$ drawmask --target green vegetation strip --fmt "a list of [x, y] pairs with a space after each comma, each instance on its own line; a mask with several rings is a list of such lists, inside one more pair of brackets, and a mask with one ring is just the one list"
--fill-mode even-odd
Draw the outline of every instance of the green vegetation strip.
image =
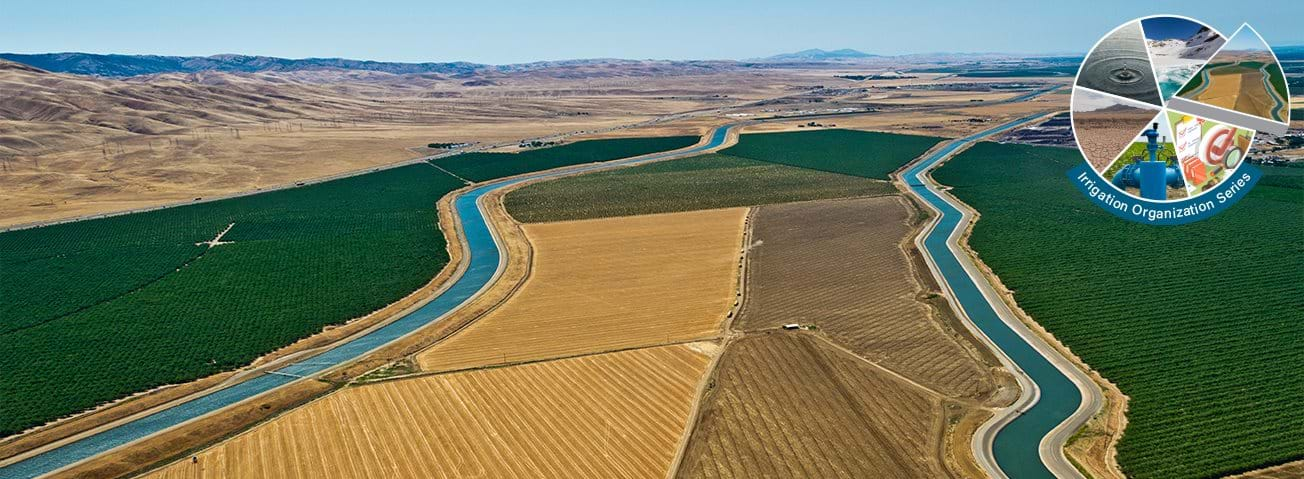
[[[420, 164], [309, 186], [202, 204], [0, 234], [4, 273], [0, 346], [0, 388], [6, 396], [0, 403], [0, 433], [7, 434], [144, 389], [186, 381], [247, 364], [255, 358], [332, 325], [365, 315], [421, 287], [448, 262], [445, 240], [436, 225], [435, 201], [463, 184], [429, 165]], [[233, 226], [215, 247], [194, 244], [211, 239], [233, 222]]]
[[480, 182], [525, 173], [579, 164], [613, 160], [678, 149], [696, 144], [700, 138], [695, 136], [676, 136], [672, 137], [638, 138], [582, 141], [562, 146], [530, 150], [517, 153], [468, 153], [437, 159], [432, 162], [460, 177], [476, 182]]
[[[312, 185], [200, 204], [10, 232], [0, 234], [0, 422], [0, 437], [156, 386], [188, 381], [245, 365], [257, 357], [334, 325], [368, 314], [420, 288], [448, 263], [446, 244], [437, 224], [436, 202], [464, 182], [425, 163]], [[628, 140], [595, 140], [518, 154], [461, 155], [440, 166], [477, 181], [566, 165], [619, 158], [696, 144], [695, 136]], [[203, 244], [234, 223], [217, 246]]]
[[722, 154], [822, 171], [884, 180], [888, 180], [888, 175], [909, 161], [919, 156], [944, 139], [936, 137], [836, 129], [802, 132], [767, 133], [741, 135], [736, 145], [721, 151]]
[[507, 194], [504, 202], [510, 214], [519, 221], [529, 223], [684, 211], [855, 196], [876, 196], [896, 193], [896, 188], [886, 182], [716, 154], [660, 162], [608, 171], [585, 174], [532, 184]]
[[1216, 217], [1188, 225], [1160, 227], [1125, 222], [1094, 206], [1065, 179], [1064, 172], [1083, 160], [1075, 150], [983, 143], [959, 155], [933, 174], [940, 183], [954, 187], [953, 194], [983, 214], [972, 232], [971, 245], [1009, 288], [1025, 311], [1130, 397], [1127, 428], [1119, 444], [1119, 462], [1130, 478], [1213, 477], [1304, 457], [1304, 378], [1300, 366], [1304, 361], [1304, 248], [1299, 233], [1304, 230], [1304, 190], [1279, 186], [1299, 183], [1299, 177], [1275, 179], [1292, 169], [1273, 168], [1249, 196]]

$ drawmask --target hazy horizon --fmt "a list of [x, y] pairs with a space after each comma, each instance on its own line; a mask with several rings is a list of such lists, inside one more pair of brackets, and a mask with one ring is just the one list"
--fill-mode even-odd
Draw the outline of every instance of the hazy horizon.
[[229, 54], [291, 58], [340, 58], [409, 63], [462, 61], [495, 65], [576, 59], [741, 60], [816, 48], [831, 50], [847, 48], [885, 56], [938, 53], [999, 53], [1021, 55], [1082, 54], [1116, 25], [1143, 15], [1171, 13], [1199, 18], [1227, 35], [1247, 21], [1273, 46], [1304, 44], [1304, 37], [1292, 23], [1304, 13], [1304, 4], [1261, 2], [1262, 7], [1225, 8], [1225, 3], [1206, 0], [1148, 2], [1146, 11], [1120, 0], [1100, 1], [1088, 8], [1023, 0], [974, 7], [958, 1], [907, 2], [879, 5], [840, 0], [811, 5], [775, 1], [702, 3], [679, 0], [638, 5], [585, 1], [548, 5], [513, 0], [492, 4], [432, 4], [401, 0], [381, 5], [333, 1], [296, 4], [240, 1], [221, 4], [173, 4], [155, 0], [119, 5], [79, 0], [67, 2], [36, 2], [5, 6], [6, 28], [0, 32], [0, 44], [6, 52], [26, 54], [72, 52], [135, 55], [198, 56]]
[[[823, 50], [829, 52], [844, 49], [843, 47], [830, 48], [812, 47], [773, 52], [767, 55], [745, 58], [654, 58], [608, 57], [549, 58], [507, 63], [487, 63], [453, 59], [449, 60], [437, 59], [410, 61], [377, 60], [369, 58], [330, 56], [292, 57], [252, 54], [237, 52], [226, 52], [198, 55], [170, 55], [151, 53], [132, 53], [89, 51], [0, 51], [0, 54], [31, 55], [83, 54], [98, 55], [147, 56], [201, 58], [230, 55], [241, 56], [275, 58], [290, 60], [343, 60], [414, 64], [429, 63], [467, 63], [497, 66], [549, 62], [599, 60], [711, 62], [712, 61], [745, 61], [812, 50]], [[913, 52], [890, 55], [858, 50], [862, 52], [885, 58], [912, 56], [946, 55], [967, 56], [1000, 55], [1035, 57], [1082, 56], [1086, 52], [1035, 52], [1025, 53], [982, 51]]]

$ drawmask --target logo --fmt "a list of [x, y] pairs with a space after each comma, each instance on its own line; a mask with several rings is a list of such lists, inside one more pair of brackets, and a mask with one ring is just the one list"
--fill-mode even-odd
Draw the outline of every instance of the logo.
[[1069, 177], [1094, 203], [1122, 218], [1148, 224], [1183, 224], [1211, 217], [1242, 198], [1261, 176], [1250, 155], [1256, 134], [1285, 134], [1290, 120], [1290, 97], [1285, 75], [1273, 51], [1250, 25], [1245, 24], [1229, 37], [1197, 20], [1176, 16], [1150, 16], [1124, 23], [1105, 35], [1086, 56], [1075, 79], [1071, 102], [1071, 116], [1074, 135], [1085, 162], [1069, 172]]

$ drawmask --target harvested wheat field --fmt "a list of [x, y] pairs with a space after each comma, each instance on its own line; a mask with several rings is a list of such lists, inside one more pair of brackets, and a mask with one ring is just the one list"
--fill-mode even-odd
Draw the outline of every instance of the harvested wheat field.
[[731, 209], [533, 224], [523, 226], [534, 252], [530, 275], [520, 290], [501, 307], [416, 357], [423, 370], [440, 371], [544, 359], [710, 337], [714, 337], [734, 300], [746, 208]]
[[950, 475], [940, 454], [943, 425], [942, 403], [936, 396], [806, 333], [771, 332], [750, 334], [730, 344], [722, 357], [680, 467], [678, 477], [699, 478], [808, 477], [945, 477]]
[[932, 309], [920, 299], [924, 293], [914, 278], [911, 262], [901, 245], [913, 228], [908, 222], [915, 214], [898, 196], [786, 204], [761, 207], [754, 216], [753, 239], [762, 243], [749, 252], [747, 298], [734, 328], [750, 331], [792, 323], [815, 324], [833, 340], [876, 363], [950, 396], [983, 400], [995, 392], [993, 373], [966, 337], [968, 331], [958, 323], [949, 324], [936, 318]]
[[496, 478], [665, 477], [677, 452], [699, 387], [716, 346], [707, 342], [634, 350], [508, 367], [384, 382], [342, 390], [198, 454], [196, 463], [187, 458], [145, 476], [151, 478], [401, 478], [492, 477]]
[[1304, 478], [1304, 461], [1293, 462], [1265, 468], [1233, 476], [1229, 476], [1229, 479], [1295, 479]]

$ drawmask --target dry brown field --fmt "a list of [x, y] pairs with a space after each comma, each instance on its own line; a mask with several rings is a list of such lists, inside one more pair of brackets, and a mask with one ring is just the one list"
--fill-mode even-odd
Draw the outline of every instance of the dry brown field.
[[867, 98], [864, 102], [879, 105], [929, 105], [958, 103], [962, 104], [970, 102], [976, 103], [980, 102], [994, 102], [1008, 99], [1024, 94], [1021, 92], [983, 91], [955, 91], [895, 90], [895, 93], [885, 94], [878, 98], [874, 96]]
[[1201, 102], [1232, 110], [1237, 110], [1237, 106], [1242, 103], [1239, 99], [1242, 94], [1242, 84], [1254, 85], [1259, 83], [1247, 82], [1249, 75], [1259, 79], [1259, 74], [1222, 74], [1210, 73], [1211, 85], [1194, 99]]
[[681, 478], [827, 477], [953, 477], [942, 459], [943, 407], [938, 397], [807, 333], [773, 332], [750, 334], [731, 343], [722, 356], [678, 472]]
[[1304, 461], [1296, 461], [1280, 465], [1257, 470], [1229, 477], [1229, 479], [1297, 479], [1304, 478]]
[[[660, 65], [550, 69], [521, 73], [485, 74], [479, 83], [438, 75], [400, 75], [333, 71], [236, 74], [213, 72], [110, 79], [32, 71], [0, 60], [0, 226], [161, 205], [258, 189], [375, 167], [421, 156], [429, 142], [475, 142], [485, 145], [559, 135], [582, 135], [689, 111], [705, 111], [783, 95], [828, 77], [778, 70], [677, 70]], [[653, 124], [648, 132], [619, 130], [603, 136], [649, 136], [672, 129], [677, 133], [700, 131], [699, 124], [678, 128]]]
[[749, 331], [776, 327], [789, 323], [813, 324], [832, 339], [870, 360], [950, 397], [986, 400], [998, 389], [990, 366], [986, 365], [962, 325], [939, 321], [930, 306], [922, 301], [925, 290], [916, 281], [914, 268], [902, 245], [913, 229], [910, 223], [915, 214], [898, 196], [762, 206], [754, 216], [753, 241], [761, 242], [748, 253], [747, 297], [734, 328]]
[[150, 478], [489, 478], [665, 477], [675, 456], [715, 346], [708, 342], [631, 350], [515, 366], [389, 381], [344, 389], [201, 452], [144, 476]]
[[1275, 105], [1270, 92], [1263, 84], [1264, 78], [1263, 73], [1257, 72], [1243, 75], [1241, 80], [1242, 84], [1235, 110], [1248, 113], [1267, 118], [1271, 118], [1272, 110]]
[[1069, 109], [1069, 96], [1061, 93], [1046, 94], [1031, 101], [1012, 103], [981, 105], [977, 105], [960, 108], [945, 109], [945, 112], [989, 120], [984, 124], [977, 129], [986, 129], [1001, 123], [1041, 112], [1064, 111]]
[[[969, 450], [976, 427], [990, 416], [990, 407], [1006, 405], [1018, 391], [992, 355], [984, 352], [939, 296], [918, 255], [906, 246], [917, 226], [915, 209], [898, 196], [761, 206], [752, 215], [744, 301], [732, 328], [736, 331], [714, 373], [678, 473], [682, 477], [972, 477], [982, 475]], [[813, 332], [776, 329], [787, 322], [815, 326]]]
[[[948, 137], [959, 137], [979, 131], [991, 125], [967, 121], [976, 116], [961, 112], [939, 111], [916, 111], [878, 112], [862, 115], [832, 117], [819, 120], [825, 125], [834, 125], [838, 128], [913, 134]], [[741, 132], [750, 133], [794, 131], [808, 131], [808, 127], [802, 126], [812, 120], [806, 119], [798, 120], [766, 122], [743, 127]]]
[[1138, 108], [1111, 108], [1106, 111], [1074, 112], [1073, 122], [1078, 134], [1077, 139], [1090, 164], [1098, 171], [1103, 172], [1132, 142], [1157, 114], [1155, 111]]
[[510, 301], [415, 358], [422, 369], [433, 372], [536, 360], [718, 336], [720, 325], [734, 301], [746, 208], [731, 209], [533, 224], [522, 226], [535, 252], [528, 279]]
[[[182, 202], [290, 184], [299, 181], [370, 169], [436, 152], [422, 147], [429, 142], [476, 142], [478, 147], [514, 144], [524, 138], [586, 138], [701, 133], [712, 126], [743, 118], [721, 115], [720, 108], [762, 116], [810, 107], [804, 100], [776, 106], [755, 106], [754, 101], [800, 96], [816, 85], [855, 89], [860, 83], [833, 78], [835, 69], [693, 68], [654, 62], [544, 68], [535, 71], [483, 73], [474, 78], [339, 71], [168, 74], [122, 79], [107, 79], [36, 71], [0, 61], [0, 227]], [[969, 98], [1000, 99], [1009, 93], [937, 91], [911, 91], [897, 108], [954, 106], [946, 132], [923, 128], [933, 119], [884, 112], [897, 118], [862, 120], [874, 125], [854, 127], [934, 134], [965, 133], [979, 125], [965, 125], [970, 110]], [[872, 86], [952, 83], [958, 79], [924, 74], [921, 78], [874, 82]], [[864, 93], [826, 99], [826, 108], [862, 106]], [[983, 83], [989, 79], [963, 79], [965, 83]], [[1018, 113], [999, 112], [1000, 119]]]

